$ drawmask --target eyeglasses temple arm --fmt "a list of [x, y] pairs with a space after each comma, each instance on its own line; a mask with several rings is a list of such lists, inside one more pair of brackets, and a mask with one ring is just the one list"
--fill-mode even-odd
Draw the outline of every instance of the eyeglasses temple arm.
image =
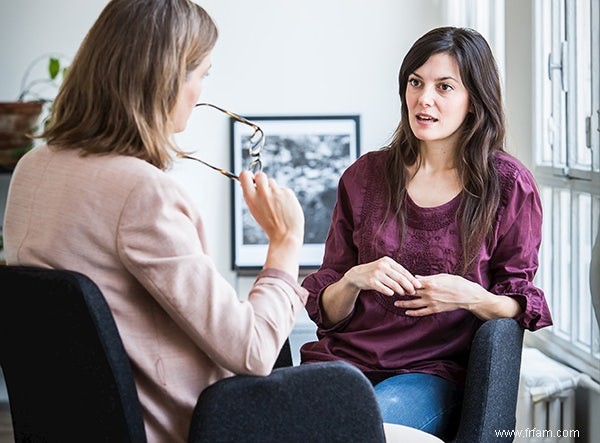
[[233, 180], [235, 180], [239, 181], [239, 177], [227, 171], [214, 166], [198, 158], [183, 154], [180, 154], [179, 157], [194, 160], [199, 162], [212, 169]]
[[242, 117], [232, 112], [210, 103], [204, 102], [202, 103], [198, 103], [194, 106], [196, 107], [201, 106], [208, 106], [218, 110], [228, 115], [233, 118], [250, 126], [256, 131], [260, 131], [262, 134], [262, 130], [257, 125]]

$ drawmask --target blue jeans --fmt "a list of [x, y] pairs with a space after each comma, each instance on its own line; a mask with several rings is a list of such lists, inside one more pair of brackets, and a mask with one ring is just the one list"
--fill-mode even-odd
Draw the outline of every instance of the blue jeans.
[[391, 377], [375, 385], [374, 389], [384, 422], [399, 424], [419, 429], [444, 439], [452, 437], [456, 430], [459, 420], [462, 401], [462, 389], [453, 383], [435, 375], [420, 373], [409, 373]]

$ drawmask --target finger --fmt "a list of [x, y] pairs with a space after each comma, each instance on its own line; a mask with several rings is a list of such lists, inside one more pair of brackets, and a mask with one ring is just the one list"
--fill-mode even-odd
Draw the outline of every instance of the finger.
[[373, 286], [374, 290], [383, 294], [384, 295], [389, 296], [393, 296], [397, 291], [388, 285], [387, 285], [380, 281], [377, 281]]
[[422, 288], [422, 284], [420, 280], [410, 273], [410, 272], [400, 265], [401, 268], [400, 273], [407, 281], [411, 286], [414, 289], [418, 289]]
[[378, 275], [373, 275], [367, 278], [361, 283], [362, 278], [359, 275], [359, 282], [357, 282], [357, 286], [362, 289], [367, 289], [376, 291], [388, 296], [393, 296], [396, 291], [397, 283], [395, 282], [385, 274]]
[[252, 173], [248, 171], [242, 171], [239, 176], [239, 181], [241, 185], [245, 198], [255, 195], [256, 190], [254, 182], [254, 178]]
[[[380, 277], [386, 279], [386, 283], [396, 292], [403, 294], [404, 292], [402, 283], [407, 281], [403, 276], [403, 272], [407, 272], [404, 268], [393, 259], [387, 256], [385, 256], [375, 262], [376, 268], [380, 274], [385, 277]], [[408, 285], [409, 292], [411, 290], [410, 285]]]
[[382, 284], [388, 288], [392, 291], [392, 294], [388, 294], [392, 296], [394, 292], [400, 295], [405, 295], [407, 290], [407, 289], [402, 286], [398, 281], [398, 279], [392, 276], [385, 275], [382, 279]]
[[415, 298], [417, 299], [403, 300], [398, 300], [394, 302], [394, 306], [398, 308], [405, 309], [407, 315], [418, 316], [423, 315], [427, 315], [433, 313], [433, 310], [426, 301], [421, 298]]
[[[396, 293], [403, 295], [406, 293], [406, 289], [402, 285], [402, 275], [398, 272], [394, 270], [390, 264], [391, 259], [385, 260], [376, 261], [374, 269], [371, 265], [367, 266], [363, 272], [365, 272], [364, 289], [372, 289], [382, 293], [382, 294], [390, 296]], [[410, 292], [412, 289], [411, 285], [406, 283], [407, 279], [404, 279], [404, 284]]]
[[432, 280], [431, 276], [426, 276], [416, 275], [415, 277], [420, 284], [423, 289], [425, 286], [429, 286]]
[[414, 281], [411, 275], [400, 274], [398, 279], [398, 283], [405, 289], [408, 294], [414, 295], [416, 292], [416, 285], [412, 282]]
[[400, 264], [391, 258], [387, 261], [390, 266], [395, 272], [403, 277], [410, 285], [409, 292], [422, 287], [421, 282], [404, 267]]
[[407, 310], [405, 311], [405, 315], [412, 317], [420, 317], [433, 314], [435, 312], [425, 307], [418, 309], [413, 309]]
[[260, 172], [255, 175], [254, 180], [256, 187], [257, 192], [264, 196], [270, 196], [271, 190], [268, 177], [262, 172]]
[[257, 187], [263, 187], [268, 186], [268, 182], [269, 180], [265, 173], [263, 172], [259, 172], [254, 175], [254, 182], [256, 183]]
[[423, 286], [420, 280], [413, 276], [410, 276], [409, 280], [410, 280], [415, 289], [421, 289]]
[[[412, 281], [410, 273], [405, 270], [400, 271], [398, 270], [391, 270], [389, 276], [394, 282], [394, 287], [399, 294], [407, 293], [413, 295], [416, 293], [416, 288]], [[397, 288], [402, 288], [401, 292]]]
[[404, 294], [404, 290], [394, 278], [389, 274], [393, 274], [392, 270], [386, 266], [373, 269], [365, 268], [364, 283], [367, 289], [373, 289], [386, 295], [391, 296], [395, 293]]
[[411, 300], [398, 300], [394, 302], [394, 306], [401, 308], [408, 309], [412, 309], [414, 310], [427, 308], [427, 304], [421, 299], [413, 299]]

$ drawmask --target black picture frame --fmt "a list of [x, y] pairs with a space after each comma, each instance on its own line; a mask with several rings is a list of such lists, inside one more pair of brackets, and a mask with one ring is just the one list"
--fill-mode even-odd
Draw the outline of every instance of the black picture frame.
[[[322, 261], [326, 237], [331, 220], [331, 215], [336, 199], [338, 182], [344, 170], [359, 157], [360, 149], [360, 115], [327, 115], [323, 116], [243, 116], [260, 127], [265, 133], [265, 145], [261, 155], [263, 170], [269, 177], [275, 179], [279, 185], [291, 188], [296, 194], [303, 208], [305, 216], [305, 236], [300, 259], [300, 269], [306, 273], [319, 267]], [[232, 269], [242, 273], [254, 273], [262, 268], [265, 261], [268, 244], [265, 234], [251, 215], [245, 203], [239, 186], [232, 186], [233, 231], [232, 236]], [[249, 163], [245, 142], [252, 132], [252, 128], [230, 118], [230, 130], [232, 170], [239, 171], [245, 168]]]

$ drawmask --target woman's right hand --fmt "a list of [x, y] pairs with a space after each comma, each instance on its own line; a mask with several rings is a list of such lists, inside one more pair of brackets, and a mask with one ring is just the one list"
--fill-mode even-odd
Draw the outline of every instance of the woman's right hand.
[[265, 267], [273, 267], [285, 270], [291, 274], [297, 276], [298, 270], [298, 254], [303, 242], [304, 230], [304, 215], [300, 203], [291, 189], [278, 186], [274, 179], [269, 179], [262, 171], [253, 176], [249, 171], [243, 171], [239, 176], [244, 198], [252, 215], [264, 231], [269, 239], [269, 249]]
[[414, 295], [417, 289], [422, 287], [421, 282], [400, 264], [391, 258], [386, 256], [372, 262], [355, 266], [346, 272], [343, 278], [350, 287], [353, 287], [357, 293], [361, 290], [374, 290], [386, 295], [391, 296], [395, 293], [402, 295]]
[[347, 317], [353, 310], [360, 290], [374, 290], [391, 297], [395, 293], [402, 295], [409, 294], [413, 295], [422, 286], [421, 282], [401, 265], [389, 257], [383, 257], [375, 261], [355, 266], [348, 270], [341, 279], [326, 288], [321, 297], [321, 303], [324, 313], [324, 326], [332, 326]]

